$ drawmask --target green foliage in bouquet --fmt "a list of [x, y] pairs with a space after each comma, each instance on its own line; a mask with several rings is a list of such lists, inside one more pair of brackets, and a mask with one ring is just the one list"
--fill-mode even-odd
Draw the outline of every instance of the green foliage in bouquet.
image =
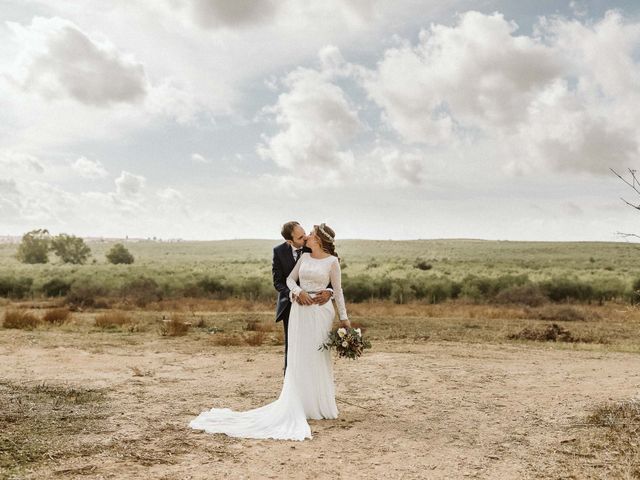
[[360, 328], [348, 328], [341, 327], [334, 331], [330, 332], [328, 341], [320, 346], [318, 350], [327, 350], [335, 348], [339, 357], [345, 357], [351, 359], [355, 359], [361, 356], [364, 349], [371, 348], [371, 343], [363, 337]]

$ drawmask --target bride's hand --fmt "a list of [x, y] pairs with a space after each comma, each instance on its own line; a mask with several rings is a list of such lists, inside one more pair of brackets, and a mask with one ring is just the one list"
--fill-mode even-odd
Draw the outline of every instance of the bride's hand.
[[348, 319], [346, 320], [341, 320], [340, 323], [341, 327], [347, 328], [351, 328], [351, 324], [349, 320]]
[[311, 297], [307, 292], [303, 290], [298, 296], [298, 303], [302, 305], [310, 305], [314, 303], [312, 298]]

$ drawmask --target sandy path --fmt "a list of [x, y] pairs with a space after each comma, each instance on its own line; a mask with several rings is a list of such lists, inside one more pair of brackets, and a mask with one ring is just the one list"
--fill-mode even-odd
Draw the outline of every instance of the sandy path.
[[[32, 478], [115, 478], [119, 479], [310, 478], [557, 478], [558, 462], [563, 462], [563, 444], [589, 408], [600, 401], [626, 399], [640, 393], [640, 356], [631, 354], [559, 350], [528, 346], [445, 343], [406, 344], [391, 342], [366, 354], [359, 362], [335, 361], [340, 419], [310, 422], [314, 440], [302, 442], [240, 440], [188, 430], [187, 422], [202, 410], [213, 406], [247, 410], [275, 399], [281, 386], [281, 347], [216, 347], [203, 338], [131, 340], [131, 345], [106, 334], [97, 341], [77, 335], [48, 332], [29, 333], [2, 331], [0, 335], [0, 377], [13, 381], [61, 383], [80, 386], [108, 388], [104, 429], [83, 439], [106, 445], [101, 454], [51, 461]], [[134, 376], [130, 367], [138, 367], [148, 376]]]

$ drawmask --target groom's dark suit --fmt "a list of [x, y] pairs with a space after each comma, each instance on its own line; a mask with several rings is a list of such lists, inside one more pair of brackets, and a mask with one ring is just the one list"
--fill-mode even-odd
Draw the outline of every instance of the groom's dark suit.
[[[289, 298], [290, 290], [287, 286], [286, 280], [298, 260], [294, 260], [293, 248], [289, 243], [285, 242], [273, 248], [272, 274], [274, 287], [279, 292], [276, 309], [276, 322], [283, 321], [285, 336], [285, 369], [286, 371], [287, 359], [286, 361], [288, 346], [288, 323], [291, 307], [291, 303]], [[302, 252], [311, 252], [305, 247]]]

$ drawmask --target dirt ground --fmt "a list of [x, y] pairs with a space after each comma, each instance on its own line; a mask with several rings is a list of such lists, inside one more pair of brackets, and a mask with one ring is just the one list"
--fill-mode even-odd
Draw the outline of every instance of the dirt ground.
[[469, 344], [453, 342], [379, 342], [358, 361], [334, 360], [340, 418], [336, 420], [310, 421], [313, 439], [304, 442], [236, 439], [189, 430], [187, 424], [198, 412], [216, 406], [244, 410], [262, 405], [278, 397], [282, 380], [282, 346], [230, 347], [215, 346], [205, 335], [168, 338], [150, 334], [128, 335], [109, 333], [81, 334], [53, 330], [39, 331], [0, 330], [0, 379], [15, 385], [45, 384], [102, 389], [106, 396], [99, 408], [99, 421], [78, 432], [73, 441], [85, 446], [72, 455], [50, 455], [14, 478], [203, 479], [230, 478], [373, 478], [433, 479], [456, 478], [515, 479], [538, 478], [607, 478], [608, 463], [572, 449], [587, 411], [600, 402], [636, 397], [640, 391], [640, 356], [636, 354], [555, 349], [542, 345]]

